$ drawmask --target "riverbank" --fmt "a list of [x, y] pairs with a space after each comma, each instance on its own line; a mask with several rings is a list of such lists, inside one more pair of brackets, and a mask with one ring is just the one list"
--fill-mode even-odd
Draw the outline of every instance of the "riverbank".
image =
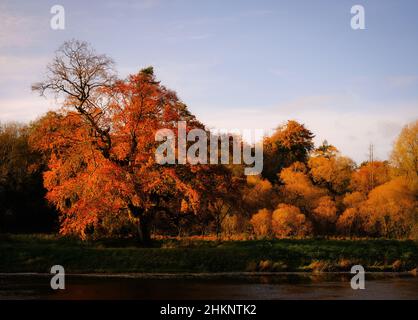
[[336, 240], [314, 239], [289, 239], [269, 241], [225, 241], [221, 242], [200, 240], [156, 240], [152, 248], [139, 247], [134, 240], [118, 240], [82, 241], [50, 235], [1, 235], [0, 240], [0, 273], [38, 272], [42, 273], [49, 272], [52, 265], [63, 265], [67, 273], [202, 273], [225, 272], [324, 272], [349, 271], [352, 265], [359, 264], [365, 267], [366, 271], [373, 272], [392, 271], [399, 272], [416, 270], [418, 263], [418, 243], [411, 241], [381, 240]]

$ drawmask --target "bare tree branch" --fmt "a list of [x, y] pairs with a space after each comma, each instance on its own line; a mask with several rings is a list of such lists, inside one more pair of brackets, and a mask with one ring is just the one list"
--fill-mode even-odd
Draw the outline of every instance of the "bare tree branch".
[[66, 101], [66, 106], [74, 108], [92, 127], [104, 145], [101, 149], [105, 157], [109, 157], [109, 153], [111, 146], [110, 127], [106, 127], [100, 120], [102, 116], [106, 113], [106, 105], [101, 105], [101, 90], [112, 85], [116, 79], [114, 68], [114, 61], [105, 55], [99, 55], [85, 42], [76, 40], [72, 40], [64, 43], [57, 51], [53, 60], [47, 67], [47, 75], [45, 80], [32, 85], [32, 90], [39, 92], [41, 96], [48, 92], [55, 94], [55, 96], [62, 96]]

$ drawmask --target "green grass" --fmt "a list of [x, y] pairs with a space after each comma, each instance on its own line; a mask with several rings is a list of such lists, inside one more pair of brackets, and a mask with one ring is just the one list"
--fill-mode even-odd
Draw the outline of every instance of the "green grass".
[[189, 240], [185, 241], [167, 240], [155, 241], [153, 248], [142, 248], [133, 240], [106, 240], [85, 242], [51, 235], [1, 235], [0, 240], [0, 272], [49, 272], [51, 266], [56, 264], [63, 265], [68, 273], [118, 273], [141, 272], [173, 273], [184, 272], [232, 272], [255, 271], [347, 271], [355, 264], [361, 264], [369, 271], [408, 271], [418, 267], [418, 243], [411, 241], [381, 240], [327, 240], [323, 239], [256, 241], [219, 241]]

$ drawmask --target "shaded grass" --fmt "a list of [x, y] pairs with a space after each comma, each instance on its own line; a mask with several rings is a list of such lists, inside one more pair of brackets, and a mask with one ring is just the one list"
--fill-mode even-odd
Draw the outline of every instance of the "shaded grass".
[[361, 264], [369, 271], [406, 271], [414, 269], [418, 266], [418, 246], [416, 242], [410, 241], [382, 240], [364, 240], [288, 239], [268, 241], [256, 240], [238, 241], [172, 240], [156, 240], [151, 248], [142, 248], [135, 240], [123, 239], [115, 239], [92, 241], [83, 241], [51, 235], [0, 235], [0, 272], [49, 272], [51, 266], [56, 264], [63, 265], [68, 273], [119, 273], [142, 272], [172, 273], [187, 272], [232, 272], [255, 271], [347, 271], [355, 264]]

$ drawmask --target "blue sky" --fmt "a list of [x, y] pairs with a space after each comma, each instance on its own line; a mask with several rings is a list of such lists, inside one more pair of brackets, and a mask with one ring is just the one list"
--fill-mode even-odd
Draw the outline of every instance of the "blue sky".
[[[214, 0], [62, 1], [10, 1], [0, 0], [0, 121], [30, 121], [56, 106], [54, 99], [46, 100], [30, 92], [30, 84], [41, 78], [46, 64], [62, 42], [74, 38], [90, 42], [99, 52], [108, 54], [115, 60], [121, 77], [153, 64], [158, 78], [169, 88], [174, 89], [199, 119], [210, 127], [233, 129], [255, 128], [272, 129], [289, 118], [302, 122], [316, 134], [316, 143], [326, 139], [359, 163], [367, 158], [368, 143], [374, 143], [377, 158], [387, 159], [393, 142], [403, 125], [418, 118], [418, 0], [379, 0], [369, 1], [351, 0], [222, 1]], [[366, 30], [352, 30], [350, 26], [351, 7], [356, 4], [364, 5], [366, 15]], [[65, 7], [66, 30], [52, 30], [49, 25], [52, 15], [49, 10], [56, 3]]]

